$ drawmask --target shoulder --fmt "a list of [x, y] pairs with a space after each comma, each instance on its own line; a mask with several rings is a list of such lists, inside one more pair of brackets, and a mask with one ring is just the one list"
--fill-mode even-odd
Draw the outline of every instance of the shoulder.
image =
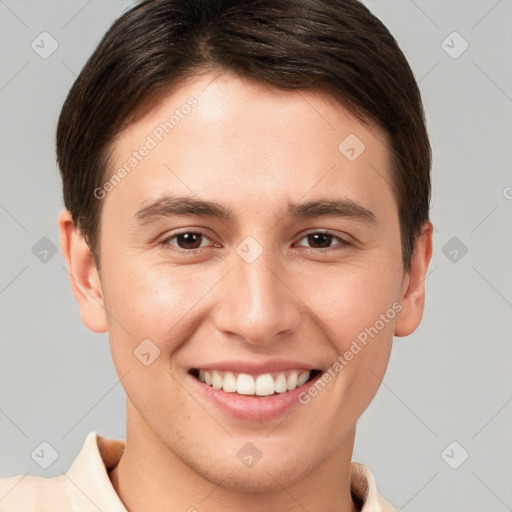
[[56, 503], [59, 507], [58, 510], [70, 510], [71, 505], [68, 499], [67, 486], [67, 479], [64, 475], [51, 478], [38, 477], [32, 476], [20, 475], [12, 477], [0, 479], [0, 512], [20, 512], [21, 510], [29, 512], [33, 511], [42, 512], [57, 512]]
[[353, 498], [356, 503], [360, 508], [361, 512], [397, 512], [395, 508], [378, 493], [374, 475], [368, 467], [361, 463], [351, 462], [351, 490]]
[[67, 472], [55, 477], [37, 477], [26, 474], [7, 478], [0, 479], [0, 512], [95, 512], [102, 510], [113, 512], [127, 512], [110, 482], [108, 471], [118, 463], [124, 449], [125, 444], [124, 440], [100, 436], [94, 431], [88, 434], [78, 455]]

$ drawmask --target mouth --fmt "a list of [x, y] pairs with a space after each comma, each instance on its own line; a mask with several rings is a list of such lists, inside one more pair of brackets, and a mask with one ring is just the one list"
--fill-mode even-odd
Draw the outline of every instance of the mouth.
[[292, 369], [258, 374], [238, 373], [229, 371], [195, 368], [191, 368], [188, 373], [203, 384], [215, 390], [221, 390], [227, 393], [235, 395], [242, 395], [248, 397], [266, 397], [280, 395], [285, 395], [304, 385], [316, 378], [321, 372], [321, 370]]

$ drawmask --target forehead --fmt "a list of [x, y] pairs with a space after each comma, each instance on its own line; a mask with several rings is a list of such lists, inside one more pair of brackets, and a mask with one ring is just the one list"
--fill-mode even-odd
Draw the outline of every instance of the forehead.
[[160, 195], [163, 190], [200, 195], [205, 199], [244, 204], [248, 199], [289, 200], [296, 201], [302, 197], [328, 194], [359, 198], [360, 202], [379, 208], [394, 209], [387, 135], [379, 127], [365, 125], [326, 93], [306, 90], [283, 90], [225, 73], [218, 75], [209, 74], [190, 78], [174, 91], [161, 99], [140, 119], [121, 134], [113, 148], [111, 166], [114, 173], [124, 168], [122, 179], [107, 196], [107, 203], [121, 207], [120, 201], [130, 202], [132, 208]]

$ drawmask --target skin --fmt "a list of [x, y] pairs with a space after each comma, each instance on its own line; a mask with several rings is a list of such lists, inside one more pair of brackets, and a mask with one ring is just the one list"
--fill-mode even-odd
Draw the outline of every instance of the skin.
[[[225, 73], [200, 75], [185, 82], [121, 135], [112, 154], [113, 169], [119, 168], [155, 128], [193, 95], [199, 103], [102, 201], [100, 247], [101, 275], [66, 209], [59, 217], [61, 243], [84, 324], [93, 332], [108, 332], [114, 364], [127, 395], [127, 430], [125, 451], [110, 479], [128, 511], [196, 510], [212, 512], [277, 510], [355, 512], [350, 493], [350, 466], [356, 422], [376, 394], [389, 360], [393, 336], [407, 336], [419, 326], [424, 308], [424, 281], [432, 252], [432, 224], [427, 221], [416, 246], [409, 273], [403, 270], [397, 202], [390, 185], [391, 173], [387, 136], [379, 128], [366, 126], [324, 93], [309, 91], [282, 91]], [[347, 351], [360, 332], [372, 325], [398, 300], [403, 309], [306, 405], [297, 406], [287, 417], [258, 423], [232, 418], [213, 406], [190, 386], [189, 368], [223, 360], [295, 359], [325, 370]], [[228, 221], [201, 215], [161, 217], [144, 226], [136, 225], [135, 212], [164, 192], [218, 202], [232, 209], [235, 219]], [[287, 201], [300, 202], [323, 197], [353, 199], [374, 213], [377, 223], [346, 217], [287, 218], [284, 206]], [[349, 161], [337, 148], [349, 134], [356, 134], [367, 148], [355, 161]], [[132, 354], [142, 340], [150, 338], [161, 354], [147, 367]], [[256, 239], [264, 252], [250, 264], [235, 251], [248, 235]], [[249, 441], [263, 453], [260, 462], [247, 469], [235, 455]], [[194, 245], [172, 234], [205, 231]], [[334, 237], [318, 241], [306, 236], [327, 229]]]

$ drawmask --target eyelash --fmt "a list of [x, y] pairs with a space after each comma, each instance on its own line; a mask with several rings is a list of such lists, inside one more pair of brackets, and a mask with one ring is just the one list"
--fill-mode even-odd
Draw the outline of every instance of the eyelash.
[[[189, 230], [173, 234], [161, 241], [160, 244], [164, 249], [169, 249], [169, 246], [173, 246], [172, 250], [184, 253], [192, 253], [206, 248], [186, 249], [181, 248], [170, 243], [170, 241], [180, 235], [187, 234], [196, 234], [210, 240], [209, 236], [204, 232], [200, 230]], [[353, 243], [342, 238], [326, 230], [310, 231], [303, 236], [297, 241], [299, 242], [311, 235], [320, 234], [328, 235], [339, 241], [339, 247], [332, 247], [316, 249], [317, 248], [305, 248], [314, 251], [325, 252], [333, 250], [342, 250], [355, 245]]]

